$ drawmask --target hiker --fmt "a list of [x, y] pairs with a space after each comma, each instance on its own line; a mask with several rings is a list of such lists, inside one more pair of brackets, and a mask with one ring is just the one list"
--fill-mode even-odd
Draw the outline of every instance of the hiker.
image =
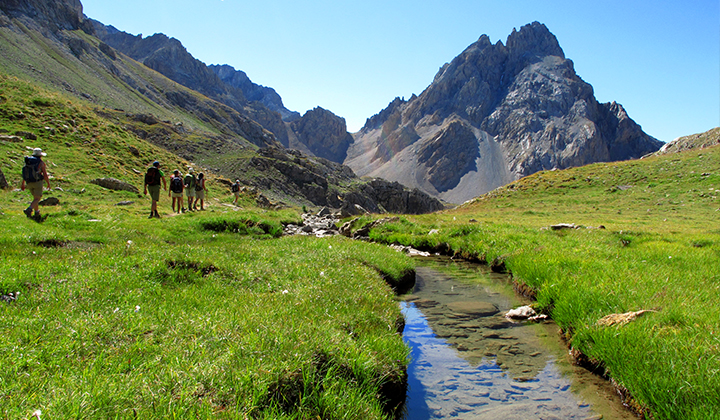
[[150, 216], [147, 218], [160, 218], [157, 208], [158, 200], [159, 202], [161, 182], [164, 189], [167, 190], [167, 186], [164, 174], [160, 169], [160, 165], [159, 161], [155, 161], [148, 169], [145, 175], [144, 184], [144, 194], [147, 195], [149, 189], [152, 202]]
[[231, 185], [231, 190], [233, 193], [235, 197], [234, 202], [233, 200], [233, 205], [237, 205], [237, 202], [239, 198], [240, 184], [240, 180], [236, 179], [235, 183]]
[[204, 210], [204, 201], [206, 188], [205, 185], [205, 180], [204, 173], [199, 173], [196, 181], [195, 190], [196, 194], [195, 201], [195, 205], [194, 209], [198, 211], [197, 206], [198, 200], [200, 203], [200, 210]]
[[[180, 174], [180, 170], [174, 170], [173, 175], [170, 180], [170, 186], [168, 194], [169, 197], [172, 197], [172, 208], [173, 212], [181, 213], [186, 210], [182, 207], [183, 203], [183, 193], [184, 187], [183, 180]], [[176, 202], [177, 204], [177, 212], [176, 209]]]
[[45, 162], [42, 161], [42, 157], [47, 155], [39, 148], [34, 148], [32, 156], [25, 157], [25, 165], [22, 170], [22, 177], [21, 190], [23, 191], [27, 188], [33, 196], [33, 200], [30, 204], [28, 208], [23, 211], [29, 219], [34, 210], [34, 220], [42, 220], [39, 210], [39, 203], [42, 197], [43, 187], [43, 179], [47, 184], [47, 188], [50, 189], [49, 179]]
[[184, 180], [185, 191], [187, 198], [188, 206], [188, 210], [192, 211], [194, 202], [196, 196], [195, 189], [196, 183], [196, 179], [193, 168], [189, 168], [188, 173], [185, 175]]

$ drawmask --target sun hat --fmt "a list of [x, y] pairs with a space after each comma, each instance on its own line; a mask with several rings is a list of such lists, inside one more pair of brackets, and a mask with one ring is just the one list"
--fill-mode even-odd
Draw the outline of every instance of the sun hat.
[[191, 173], [195, 172], [193, 171], [195, 170], [191, 167], [192, 168], [189, 168], [188, 172]]
[[34, 148], [33, 152], [33, 156], [39, 157], [40, 156], [45, 156], [48, 155], [44, 152], [43, 152], [41, 148]]

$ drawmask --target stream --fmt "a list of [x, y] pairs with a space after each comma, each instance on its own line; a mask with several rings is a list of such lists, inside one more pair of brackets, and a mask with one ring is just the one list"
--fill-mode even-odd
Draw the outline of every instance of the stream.
[[623, 406], [608, 382], [570, 363], [567, 348], [560, 339], [557, 326], [550, 322], [540, 324], [511, 322], [503, 316], [508, 310], [528, 303], [514, 293], [507, 275], [493, 273], [486, 267], [442, 257], [418, 258], [416, 284], [411, 294], [405, 295], [401, 307], [406, 320], [404, 340], [411, 349], [411, 361], [408, 369], [409, 383], [404, 420], [453, 419], [635, 419]]

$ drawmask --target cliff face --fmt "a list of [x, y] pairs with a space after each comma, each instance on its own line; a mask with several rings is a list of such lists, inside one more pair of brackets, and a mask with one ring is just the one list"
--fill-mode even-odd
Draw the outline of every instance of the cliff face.
[[504, 43], [493, 44], [484, 35], [451, 62], [443, 66], [425, 91], [407, 101], [396, 99], [387, 108], [368, 120], [350, 148], [345, 162], [360, 175], [379, 176], [418, 188], [451, 202], [462, 202], [519, 178], [541, 170], [579, 166], [594, 162], [637, 158], [659, 149], [662, 143], [644, 133], [618, 103], [599, 104], [594, 97], [593, 89], [575, 73], [572, 61], [566, 59], [557, 40], [544, 25], [535, 22], [513, 32]]
[[0, 9], [9, 16], [15, 18], [29, 18], [37, 22], [44, 24], [52, 30], [72, 30], [81, 29], [83, 22], [83, 10], [82, 5], [79, 0], [3, 0], [0, 4]]
[[353, 142], [353, 137], [347, 132], [347, 128], [345, 120], [329, 111], [319, 107], [317, 107], [307, 112], [300, 118], [290, 123], [290, 128], [296, 137], [298, 142], [305, 146], [313, 155], [327, 159], [336, 162], [343, 162], [346, 157], [348, 147]]

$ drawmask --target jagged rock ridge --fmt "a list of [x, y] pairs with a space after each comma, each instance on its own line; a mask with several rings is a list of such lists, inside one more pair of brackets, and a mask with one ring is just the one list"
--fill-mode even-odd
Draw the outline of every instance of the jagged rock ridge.
[[509, 35], [505, 43], [492, 44], [485, 35], [440, 69], [430, 86], [418, 96], [413, 95], [408, 101], [396, 99], [384, 110], [368, 120], [350, 148], [345, 162], [359, 175], [370, 175], [398, 181], [410, 187], [416, 187], [450, 202], [461, 202], [540, 170], [578, 166], [594, 162], [638, 158], [659, 148], [662, 143], [644, 133], [618, 103], [601, 104], [595, 99], [592, 87], [575, 73], [572, 61], [566, 58], [557, 40], [544, 25], [534, 22]]

